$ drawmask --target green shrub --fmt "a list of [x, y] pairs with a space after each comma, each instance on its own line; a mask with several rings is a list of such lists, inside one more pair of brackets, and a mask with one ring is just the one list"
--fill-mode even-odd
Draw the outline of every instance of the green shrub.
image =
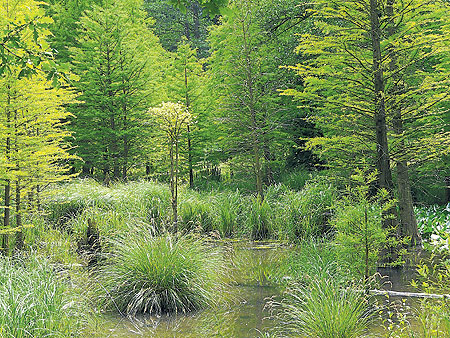
[[342, 199], [336, 202], [335, 213], [331, 223], [335, 231], [335, 241], [338, 249], [340, 260], [343, 263], [353, 272], [366, 279], [375, 272], [376, 266], [381, 250], [386, 247], [388, 234], [386, 230], [382, 228], [382, 212], [390, 208], [392, 201], [382, 205], [381, 201], [385, 201], [388, 195], [386, 191], [381, 191], [375, 196], [369, 196], [369, 185], [377, 178], [375, 173], [367, 175], [357, 170], [356, 174], [352, 176], [353, 182], [353, 186], [348, 186], [346, 191]]
[[113, 241], [114, 249], [114, 254], [109, 255], [105, 264], [101, 269], [98, 280], [101, 285], [101, 290], [107, 290], [104, 300], [109, 308], [114, 308], [127, 315], [134, 315], [141, 313], [186, 312], [209, 306], [216, 302], [221, 286], [220, 272], [224, 267], [220, 254], [205, 244], [202, 240], [186, 235], [177, 238], [173, 235], [167, 233], [156, 237], [147, 229], [136, 230], [120, 239]]
[[84, 324], [82, 308], [80, 301], [69, 287], [62, 282], [58, 280], [50, 266], [45, 263], [34, 260], [30, 261], [12, 260], [3, 257], [0, 261], [0, 336], [13, 338], [32, 337], [74, 337], [79, 335]]

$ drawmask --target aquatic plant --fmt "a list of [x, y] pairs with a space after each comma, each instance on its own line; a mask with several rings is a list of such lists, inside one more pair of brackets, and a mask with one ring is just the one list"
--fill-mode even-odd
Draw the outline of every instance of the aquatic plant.
[[[197, 192], [184, 188], [180, 189], [179, 216], [179, 226], [182, 231], [194, 231], [207, 233], [216, 232], [224, 237], [235, 236], [243, 236], [255, 239], [280, 238], [295, 241], [314, 235], [320, 235], [327, 230], [327, 223], [331, 213], [331, 206], [336, 193], [329, 183], [323, 180], [317, 179], [307, 183], [303, 191], [295, 192], [282, 185], [271, 186], [266, 191], [266, 196], [263, 202], [250, 195], [246, 195], [238, 191]], [[169, 228], [171, 219], [170, 192], [167, 185], [147, 181], [114, 184], [109, 187], [105, 187], [91, 180], [79, 180], [54, 188], [44, 201], [47, 222], [76, 235], [76, 239], [83, 239], [89, 218], [98, 225], [101, 238], [113, 236], [118, 232], [127, 231], [128, 225], [137, 223], [150, 225], [159, 231]]]
[[101, 267], [98, 278], [99, 290], [107, 307], [120, 311], [120, 313], [134, 316], [139, 313], [187, 312], [212, 305], [217, 301], [222, 286], [221, 277], [221, 272], [224, 268], [221, 256], [218, 251], [210, 247], [202, 240], [189, 235], [174, 235], [167, 233], [156, 236], [152, 234], [150, 229], [135, 229], [122, 237], [112, 241], [114, 252], [107, 257], [105, 265]]
[[23, 259], [10, 259], [3, 257], [0, 262], [0, 337], [28, 338], [53, 337], [73, 337], [79, 334], [84, 324], [85, 313], [79, 297], [64, 282], [59, 280], [50, 266], [45, 262], [34, 259], [27, 260]]
[[293, 284], [287, 290], [284, 298], [280, 303], [272, 302], [270, 307], [277, 310], [276, 316], [281, 324], [274, 329], [274, 336], [279, 337], [338, 338], [360, 338], [364, 336], [373, 312], [364, 294], [357, 285], [349, 284], [344, 284], [339, 280], [330, 275], [313, 278], [307, 286], [303, 284]]

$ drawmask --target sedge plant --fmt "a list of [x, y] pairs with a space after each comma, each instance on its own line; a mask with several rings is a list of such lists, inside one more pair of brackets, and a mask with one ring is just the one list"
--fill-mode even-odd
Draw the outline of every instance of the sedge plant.
[[100, 269], [98, 279], [99, 291], [107, 307], [118, 311], [122, 314], [134, 316], [140, 313], [148, 313], [155, 314], [177, 312], [187, 312], [214, 305], [217, 300], [222, 288], [222, 281], [220, 273], [224, 268], [221, 256], [218, 251], [210, 247], [201, 239], [188, 235], [174, 235], [167, 233], [153, 235], [150, 229], [130, 229], [128, 234], [112, 241], [113, 253], [108, 256], [104, 265]]

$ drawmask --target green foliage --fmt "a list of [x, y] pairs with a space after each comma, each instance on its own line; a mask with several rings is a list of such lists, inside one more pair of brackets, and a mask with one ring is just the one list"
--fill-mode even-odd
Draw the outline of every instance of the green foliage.
[[5, 74], [13, 74], [18, 78], [26, 77], [40, 73], [46, 75], [48, 81], [53, 80], [53, 85], [58, 87], [58, 80], [61, 75], [60, 70], [56, 63], [53, 61], [51, 48], [46, 40], [51, 33], [48, 29], [49, 25], [53, 22], [52, 18], [45, 15], [45, 11], [41, 2], [37, 1], [23, 0], [3, 0], [0, 5], [0, 77]]
[[277, 210], [275, 218], [276, 227], [280, 237], [285, 237], [293, 241], [306, 239], [312, 236], [319, 236], [329, 231], [328, 226], [328, 222], [332, 214], [334, 207], [334, 201], [337, 197], [336, 189], [324, 178], [317, 178], [307, 182], [301, 191], [297, 192], [288, 190], [283, 194], [276, 206]]
[[352, 177], [354, 186], [348, 186], [344, 197], [336, 203], [335, 210], [335, 214], [331, 222], [336, 232], [335, 238], [339, 251], [341, 257], [341, 261], [346, 262], [349, 268], [367, 279], [375, 272], [376, 264], [379, 258], [379, 253], [386, 247], [387, 231], [382, 228], [382, 210], [390, 207], [391, 203], [380, 204], [386, 199], [386, 194], [381, 193], [374, 197], [369, 196], [369, 188], [376, 178], [376, 173], [365, 175], [362, 171], [357, 171]]
[[450, 231], [450, 204], [446, 205], [448, 206], [443, 207], [439, 206], [421, 207], [416, 207], [415, 211], [418, 223], [419, 230], [421, 233], [423, 239], [428, 241], [431, 240], [435, 241], [440, 239], [445, 240], [448, 238], [448, 234]]
[[[222, 286], [220, 278], [220, 271], [224, 271], [224, 267], [220, 254], [201, 240], [190, 236], [175, 236], [168, 234], [157, 236], [152, 235], [150, 229], [143, 228], [131, 231], [125, 236], [112, 242], [114, 246], [114, 253], [108, 256], [105, 264], [101, 269], [98, 282], [101, 286], [100, 293], [104, 294], [106, 304], [110, 309], [115, 309], [124, 314], [133, 315], [140, 313], [182, 312], [192, 311], [216, 304]], [[105, 295], [102, 290], [107, 290]]]
[[279, 68], [279, 62], [276, 43], [271, 44], [264, 30], [259, 25], [260, 11], [264, 2], [258, 1], [239, 0], [232, 3], [230, 13], [221, 17], [221, 25], [213, 27], [210, 32], [209, 40], [211, 44], [212, 56], [210, 60], [211, 87], [215, 89], [213, 94], [215, 115], [219, 117], [216, 121], [214, 133], [219, 140], [219, 152], [227, 149], [226, 158], [231, 158], [243, 167], [246, 173], [252, 172], [254, 176], [255, 189], [262, 200], [263, 180], [271, 182], [279, 154], [286, 154], [287, 150], [292, 144], [283, 125], [291, 123], [291, 119], [287, 115], [287, 109], [280, 109], [281, 99], [277, 90], [283, 86]]
[[30, 337], [70, 337], [79, 335], [83, 326], [86, 314], [78, 294], [56, 276], [51, 266], [36, 259], [28, 260], [13, 260], [3, 257], [0, 263], [0, 309], [2, 314], [0, 318], [0, 337], [7, 337], [21, 338]]
[[148, 131], [144, 126], [149, 122], [146, 112], [148, 107], [160, 101], [161, 91], [159, 85], [163, 66], [164, 54], [158, 39], [147, 27], [152, 21], [145, 19], [145, 13], [140, 9], [142, 2], [131, 0], [107, 1], [101, 6], [93, 6], [80, 20], [80, 28], [77, 46], [72, 49], [75, 67], [74, 71], [80, 78], [74, 85], [80, 93], [80, 103], [70, 109], [77, 116], [72, 122], [71, 128], [76, 134], [75, 143], [77, 147], [75, 152], [84, 160], [84, 164], [78, 163], [77, 167], [83, 166], [85, 174], [98, 170], [98, 176], [127, 179], [129, 167], [138, 161], [146, 158], [145, 147], [140, 147], [147, 141]]

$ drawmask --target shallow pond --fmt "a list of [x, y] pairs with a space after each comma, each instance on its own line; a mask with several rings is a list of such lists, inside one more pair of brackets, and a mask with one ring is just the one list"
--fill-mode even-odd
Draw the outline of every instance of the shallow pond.
[[[277, 258], [285, 252], [286, 248], [276, 243], [257, 243], [239, 242], [223, 244], [224, 253], [228, 259], [239, 257], [237, 261], [245, 265], [246, 276], [240, 276], [233, 272], [233, 282], [229, 284], [227, 292], [229, 300], [226, 304], [214, 309], [210, 309], [187, 314], [176, 314], [157, 316], [142, 316], [133, 320], [113, 315], [101, 317], [88, 336], [105, 338], [109, 337], [126, 338], [138, 337], [151, 338], [170, 338], [174, 337], [193, 338], [211, 337], [238, 338], [252, 338], [263, 337], [265, 333], [278, 323], [270, 316], [266, 304], [269, 298], [281, 299], [282, 290], [276, 287], [264, 285], [265, 271], [270, 264], [276, 264]], [[387, 276], [384, 280], [384, 288], [399, 291], [411, 291], [410, 282], [413, 277], [413, 269], [387, 269], [379, 271], [380, 275]], [[378, 322], [371, 330], [375, 336], [381, 332]], [[384, 296], [380, 296], [381, 301], [385, 302]]]
[[229, 284], [227, 292], [228, 301], [218, 308], [205, 310], [187, 314], [176, 314], [157, 316], [142, 316], [132, 320], [118, 316], [107, 316], [100, 319], [91, 337], [147, 337], [158, 338], [181, 337], [191, 338], [208, 337], [231, 337], [254, 338], [259, 337], [275, 324], [266, 306], [267, 300], [272, 297], [281, 297], [281, 290], [272, 286], [261, 285], [256, 281], [264, 277], [264, 267], [267, 260], [273, 260], [277, 253], [285, 250], [275, 243], [256, 243], [252, 244], [237, 242], [232, 244], [228, 243], [224, 244], [224, 254], [234, 256], [239, 255], [240, 264], [249, 264], [246, 268], [252, 276], [238, 276], [234, 270], [233, 276], [234, 282]]

